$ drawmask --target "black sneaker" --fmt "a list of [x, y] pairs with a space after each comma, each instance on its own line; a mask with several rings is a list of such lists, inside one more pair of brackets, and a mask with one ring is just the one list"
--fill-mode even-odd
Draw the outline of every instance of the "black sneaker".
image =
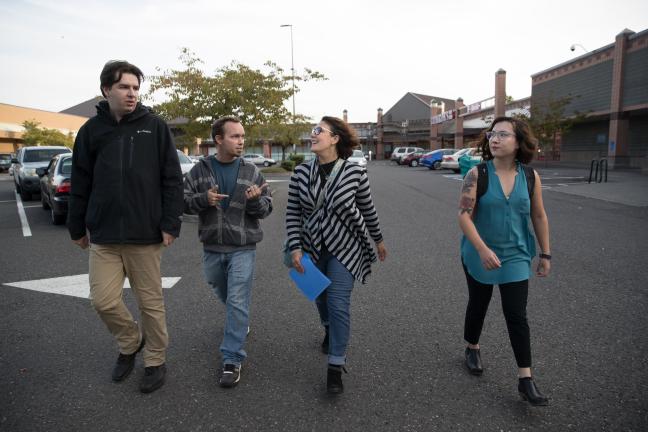
[[341, 376], [343, 371], [346, 373], [347, 372], [343, 365], [341, 366], [329, 364], [327, 372], [327, 393], [332, 394], [339, 394], [344, 392], [344, 388]]
[[230, 388], [236, 386], [240, 380], [241, 372], [241, 366], [232, 364], [225, 364], [223, 368], [222, 375], [220, 379], [219, 383], [221, 387]]
[[161, 364], [163, 365], [149, 367], [145, 367], [145, 373], [140, 385], [140, 391], [143, 393], [150, 393], [162, 387], [165, 382], [166, 372], [166, 368], [165, 364]]
[[327, 354], [329, 353], [329, 327], [325, 325], [325, 335], [323, 340], [321, 344], [321, 349], [322, 353]]
[[145, 340], [143, 336], [139, 347], [134, 353], [130, 354], [124, 354], [120, 353], [117, 360], [112, 372], [112, 379], [114, 382], [118, 382], [122, 381], [129, 376], [133, 369], [135, 362], [136, 355], [142, 350], [145, 344]]

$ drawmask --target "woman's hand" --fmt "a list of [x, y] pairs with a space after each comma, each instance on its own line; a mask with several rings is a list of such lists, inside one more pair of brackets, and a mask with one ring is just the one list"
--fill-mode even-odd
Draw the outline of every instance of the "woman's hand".
[[543, 258], [540, 258], [538, 262], [536, 273], [537, 277], [544, 277], [548, 276], [551, 268], [551, 261], [547, 259]]
[[381, 262], [385, 260], [387, 256], [387, 251], [383, 241], [380, 241], [382, 242], [376, 244], [377, 251], [378, 253], [378, 257]]
[[482, 264], [486, 270], [493, 270], [501, 267], [501, 263], [499, 259], [495, 253], [490, 249], [490, 248], [486, 247], [482, 250], [478, 251]]
[[293, 250], [291, 253], [293, 266], [296, 271], [303, 274], [304, 273], [304, 269], [301, 264], [301, 261], [303, 254], [301, 249], [296, 249], [298, 250]]

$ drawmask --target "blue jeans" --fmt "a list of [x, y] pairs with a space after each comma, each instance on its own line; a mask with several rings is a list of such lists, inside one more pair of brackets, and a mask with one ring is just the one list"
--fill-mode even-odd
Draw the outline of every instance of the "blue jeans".
[[227, 253], [218, 253], [205, 250], [203, 254], [203, 268], [207, 282], [211, 285], [217, 295], [226, 307], [226, 317], [224, 331], [224, 336], [220, 349], [222, 354], [223, 364], [229, 364], [240, 365], [246, 356], [243, 346], [246, 339], [249, 323], [249, 312], [256, 251], [252, 250], [246, 250]]
[[320, 258], [316, 265], [332, 282], [323, 293], [316, 299], [316, 303], [322, 325], [329, 327], [329, 344], [328, 363], [334, 365], [344, 365], [346, 361], [346, 352], [350, 334], [350, 303], [354, 280], [353, 276], [331, 253], [325, 252]]

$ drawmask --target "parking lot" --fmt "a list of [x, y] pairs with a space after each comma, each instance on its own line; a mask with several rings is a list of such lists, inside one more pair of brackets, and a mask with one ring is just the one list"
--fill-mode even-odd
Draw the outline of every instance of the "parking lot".
[[[190, 218], [183, 225], [181, 237], [164, 253], [162, 263], [170, 340], [167, 384], [154, 394], [142, 395], [137, 388], [144, 369], [138, 356], [136, 370], [126, 382], [113, 384], [109, 375], [118, 350], [83, 293], [88, 253], [72, 245], [65, 226], [54, 226], [38, 200], [23, 202], [23, 221], [10, 176], [0, 173], [0, 232], [4, 246], [0, 251], [0, 431], [92, 431], [321, 430], [512, 430], [643, 430], [648, 422], [648, 374], [644, 365], [648, 352], [648, 303], [646, 257], [648, 253], [648, 206], [590, 197], [581, 171], [538, 169], [547, 179], [543, 195], [550, 222], [552, 245], [552, 275], [547, 279], [531, 279], [529, 305], [534, 371], [540, 389], [552, 399], [548, 408], [534, 408], [521, 401], [517, 393], [516, 369], [497, 294], [493, 298], [481, 342], [485, 371], [482, 377], [469, 376], [463, 367], [463, 319], [468, 294], [458, 256], [460, 235], [455, 217], [461, 178], [449, 172], [397, 166], [385, 161], [372, 161], [367, 168], [389, 255], [385, 263], [376, 264], [368, 284], [355, 286], [352, 304], [352, 329], [344, 394], [334, 399], [325, 395], [326, 357], [318, 352], [322, 334], [314, 306], [296, 291], [280, 261], [288, 176], [268, 176], [274, 197], [274, 212], [263, 224], [266, 237], [258, 247], [247, 362], [243, 366], [241, 383], [234, 389], [221, 389], [217, 384], [224, 309], [203, 281], [197, 224]], [[125, 289], [126, 300], [135, 312], [133, 296]]]

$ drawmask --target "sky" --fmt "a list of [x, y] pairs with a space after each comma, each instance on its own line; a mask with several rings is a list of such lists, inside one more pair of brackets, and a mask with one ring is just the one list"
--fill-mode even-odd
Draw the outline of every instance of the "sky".
[[[494, 96], [495, 72], [501, 68], [507, 72], [507, 94], [516, 99], [531, 96], [531, 75], [614, 42], [614, 37], [626, 28], [636, 32], [648, 29], [648, 0], [531, 1], [417, 0], [330, 0], [326, 1], [260, 0], [221, 1], [115, 0], [0, 0], [0, 102], [57, 112], [99, 95], [99, 74], [106, 60], [124, 59], [139, 66], [145, 74], [155, 75], [157, 70], [181, 69], [180, 50], [186, 46], [204, 61], [203, 69], [207, 74], [235, 61], [260, 69], [270, 59], [289, 73], [291, 65], [290, 28], [281, 28], [281, 24], [292, 24], [295, 70], [311, 69], [324, 73], [328, 81], [303, 83], [295, 99], [296, 111], [317, 120], [324, 115], [342, 116], [342, 111], [347, 108], [350, 123], [375, 121], [378, 107], [386, 111], [409, 91], [451, 99], [462, 97], [466, 105]], [[285, 104], [291, 111], [292, 100]]]

